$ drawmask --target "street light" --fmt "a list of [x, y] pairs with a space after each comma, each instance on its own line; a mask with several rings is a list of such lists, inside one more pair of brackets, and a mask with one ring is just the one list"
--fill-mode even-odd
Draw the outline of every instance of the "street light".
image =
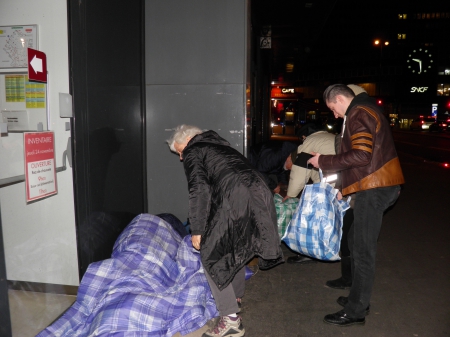
[[374, 43], [375, 46], [380, 48], [380, 72], [379, 83], [377, 83], [378, 91], [378, 95], [381, 95], [381, 86], [382, 80], [381, 82], [382, 70], [382, 52], [383, 46], [387, 46], [389, 45], [389, 41], [383, 41], [380, 39], [376, 39], [375, 38]]
[[380, 49], [380, 70], [382, 66], [382, 51], [383, 45], [386, 46], [387, 46], [389, 45], [389, 41], [381, 41], [380, 39], [376, 39], [375, 41], [374, 39], [374, 45], [378, 47], [379, 45]]

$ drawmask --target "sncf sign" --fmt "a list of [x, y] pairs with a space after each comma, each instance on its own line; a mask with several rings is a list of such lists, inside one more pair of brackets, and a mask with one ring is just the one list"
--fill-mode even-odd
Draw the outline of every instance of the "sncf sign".
[[411, 88], [410, 92], [413, 93], [423, 93], [427, 91], [428, 87], [411, 87]]

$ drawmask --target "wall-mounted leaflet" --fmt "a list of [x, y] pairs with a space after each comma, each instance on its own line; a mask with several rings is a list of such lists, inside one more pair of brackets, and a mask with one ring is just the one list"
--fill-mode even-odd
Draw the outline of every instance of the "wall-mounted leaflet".
[[47, 130], [47, 83], [29, 82], [27, 74], [21, 73], [0, 73], [0, 122], [7, 123], [8, 127], [8, 131], [38, 131]]

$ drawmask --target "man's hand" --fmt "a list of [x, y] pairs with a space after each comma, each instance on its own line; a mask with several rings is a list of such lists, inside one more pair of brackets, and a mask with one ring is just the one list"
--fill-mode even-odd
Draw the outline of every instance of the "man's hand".
[[292, 198], [288, 196], [287, 196], [283, 198], [282, 203], [284, 203], [287, 199]]
[[318, 162], [320, 154], [315, 152], [311, 152], [311, 154], [314, 156], [310, 158], [307, 162], [308, 163], [315, 167], [315, 168], [319, 168], [319, 164]]
[[191, 238], [192, 243], [193, 247], [197, 250], [200, 250], [201, 235], [192, 235]]
[[273, 191], [275, 194], [279, 194], [281, 190], [281, 185], [280, 187], [281, 183], [280, 183], [276, 186], [278, 187], [275, 187]]

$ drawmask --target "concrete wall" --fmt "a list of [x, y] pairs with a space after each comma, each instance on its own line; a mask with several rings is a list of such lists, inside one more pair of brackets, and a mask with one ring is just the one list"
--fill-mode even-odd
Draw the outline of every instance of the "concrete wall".
[[245, 120], [247, 76], [247, 26], [248, 2], [241, 0], [222, 0], [218, 1], [202, 0], [189, 1], [181, 0], [146, 0], [145, 19], [146, 24], [145, 39], [146, 72], [147, 141], [148, 192], [148, 205], [149, 213], [157, 214], [163, 212], [173, 213], [184, 222], [187, 218], [188, 198], [187, 183], [182, 164], [178, 156], [170, 152], [165, 140], [169, 138], [174, 127], [180, 124], [195, 125], [203, 129], [211, 129], [216, 131], [243, 154], [246, 134]]
[[[72, 169], [67, 165], [68, 169], [57, 174], [58, 194], [37, 202], [26, 205], [24, 182], [0, 188], [0, 201], [8, 280], [25, 281], [54, 284], [79, 285], [76, 244]], [[65, 1], [42, 0], [38, 1], [20, 0], [1, 0], [0, 5], [0, 26], [37, 24], [39, 33], [39, 49], [47, 55], [47, 68], [49, 75], [49, 101], [50, 117], [49, 130], [55, 131], [55, 150], [56, 166], [61, 168], [63, 154], [71, 131], [65, 131], [65, 122], [70, 121], [59, 117], [59, 92], [69, 93], [67, 10]], [[24, 175], [23, 157], [12, 154], [23, 153], [22, 133], [9, 133], [7, 137], [0, 138], [0, 171], [13, 175]], [[18, 161], [10, 158], [21, 158]], [[23, 71], [27, 69], [17, 69]]]

